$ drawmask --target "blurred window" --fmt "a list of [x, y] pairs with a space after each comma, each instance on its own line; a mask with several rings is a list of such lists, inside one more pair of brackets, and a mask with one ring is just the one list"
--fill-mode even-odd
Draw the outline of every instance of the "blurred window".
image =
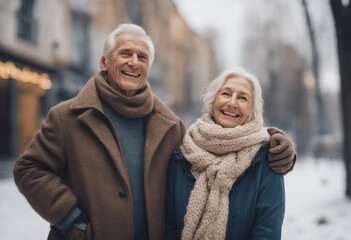
[[32, 43], [36, 43], [37, 31], [37, 21], [34, 17], [34, 12], [35, 0], [21, 0], [21, 4], [19, 9], [17, 13], [17, 34], [19, 38], [28, 41]]
[[128, 0], [130, 1], [126, 1], [126, 9], [130, 18], [132, 22], [133, 23], [142, 26], [142, 2], [139, 0]]
[[6, 156], [9, 152], [9, 148], [8, 141], [10, 133], [9, 132], [9, 109], [9, 80], [0, 78], [0, 157]]
[[71, 37], [72, 45], [71, 54], [72, 64], [74, 68], [83, 69], [87, 69], [89, 61], [89, 28], [90, 20], [89, 16], [85, 13], [80, 11], [72, 11], [72, 32]]

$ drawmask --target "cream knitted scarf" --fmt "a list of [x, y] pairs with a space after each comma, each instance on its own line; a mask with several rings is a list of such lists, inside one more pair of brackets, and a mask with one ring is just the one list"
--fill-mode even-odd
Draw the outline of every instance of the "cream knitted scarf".
[[192, 125], [187, 132], [180, 147], [181, 152], [184, 156], [192, 165], [191, 171], [196, 179], [195, 185], [191, 193], [186, 214], [184, 218], [184, 228], [182, 234], [182, 240], [199, 239], [225, 239], [226, 227], [228, 218], [229, 206], [229, 193], [235, 181], [250, 165], [254, 157], [260, 148], [263, 141], [269, 140], [269, 135], [266, 129], [262, 128], [262, 123], [254, 120], [234, 128], [225, 128], [215, 123], [209, 115], [206, 114]]

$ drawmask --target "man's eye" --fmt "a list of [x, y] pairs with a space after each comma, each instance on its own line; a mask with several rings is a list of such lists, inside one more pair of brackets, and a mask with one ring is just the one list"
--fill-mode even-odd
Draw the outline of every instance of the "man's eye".
[[121, 52], [120, 55], [124, 57], [129, 56], [131, 55], [127, 52]]
[[140, 57], [139, 55], [139, 59], [145, 61], [148, 59], [146, 56], [141, 55]]

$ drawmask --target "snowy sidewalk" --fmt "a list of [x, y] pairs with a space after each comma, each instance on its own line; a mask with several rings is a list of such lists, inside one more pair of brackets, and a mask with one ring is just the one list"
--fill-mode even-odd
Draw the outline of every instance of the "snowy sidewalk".
[[12, 177], [7, 179], [1, 179], [0, 184], [0, 240], [20, 240], [24, 239], [31, 240], [46, 240], [49, 231], [49, 227], [48, 223], [41, 218], [31, 207], [27, 202], [23, 195], [21, 195], [14, 183]]
[[344, 162], [340, 160], [310, 159], [304, 159], [304, 161], [298, 161], [294, 170], [285, 177], [286, 199], [286, 209], [283, 227], [283, 231], [282, 240], [351, 240], [351, 199], [345, 198], [345, 186], [346, 182], [345, 173]]
[[[344, 163], [341, 161], [330, 161], [322, 160], [316, 161], [312, 159], [299, 159], [294, 170], [285, 177], [286, 199], [286, 211], [283, 226], [282, 240], [351, 240], [351, 201], [346, 199], [344, 195], [345, 187], [345, 176]], [[23, 239], [32, 240], [46, 240], [49, 229], [49, 225], [37, 215], [17, 189], [11, 177], [0, 181], [0, 240], [19, 240]]]

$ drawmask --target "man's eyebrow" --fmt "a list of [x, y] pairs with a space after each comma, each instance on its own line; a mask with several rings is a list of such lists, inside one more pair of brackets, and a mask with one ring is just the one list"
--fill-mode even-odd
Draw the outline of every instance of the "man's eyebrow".
[[[119, 53], [124, 52], [131, 53], [132, 51], [131, 49], [127, 48], [122, 48], [117, 51]], [[141, 50], [140, 50], [136, 52], [138, 53], [136, 54], [141, 55], [148, 56], [148, 58], [150, 54], [148, 52]]]
[[143, 50], [139, 51], [138, 50], [138, 54], [140, 54], [144, 55], [149, 56], [149, 53], [145, 51], [141, 51]]
[[128, 48], [122, 48], [117, 51], [119, 52], [130, 52], [132, 51]]

